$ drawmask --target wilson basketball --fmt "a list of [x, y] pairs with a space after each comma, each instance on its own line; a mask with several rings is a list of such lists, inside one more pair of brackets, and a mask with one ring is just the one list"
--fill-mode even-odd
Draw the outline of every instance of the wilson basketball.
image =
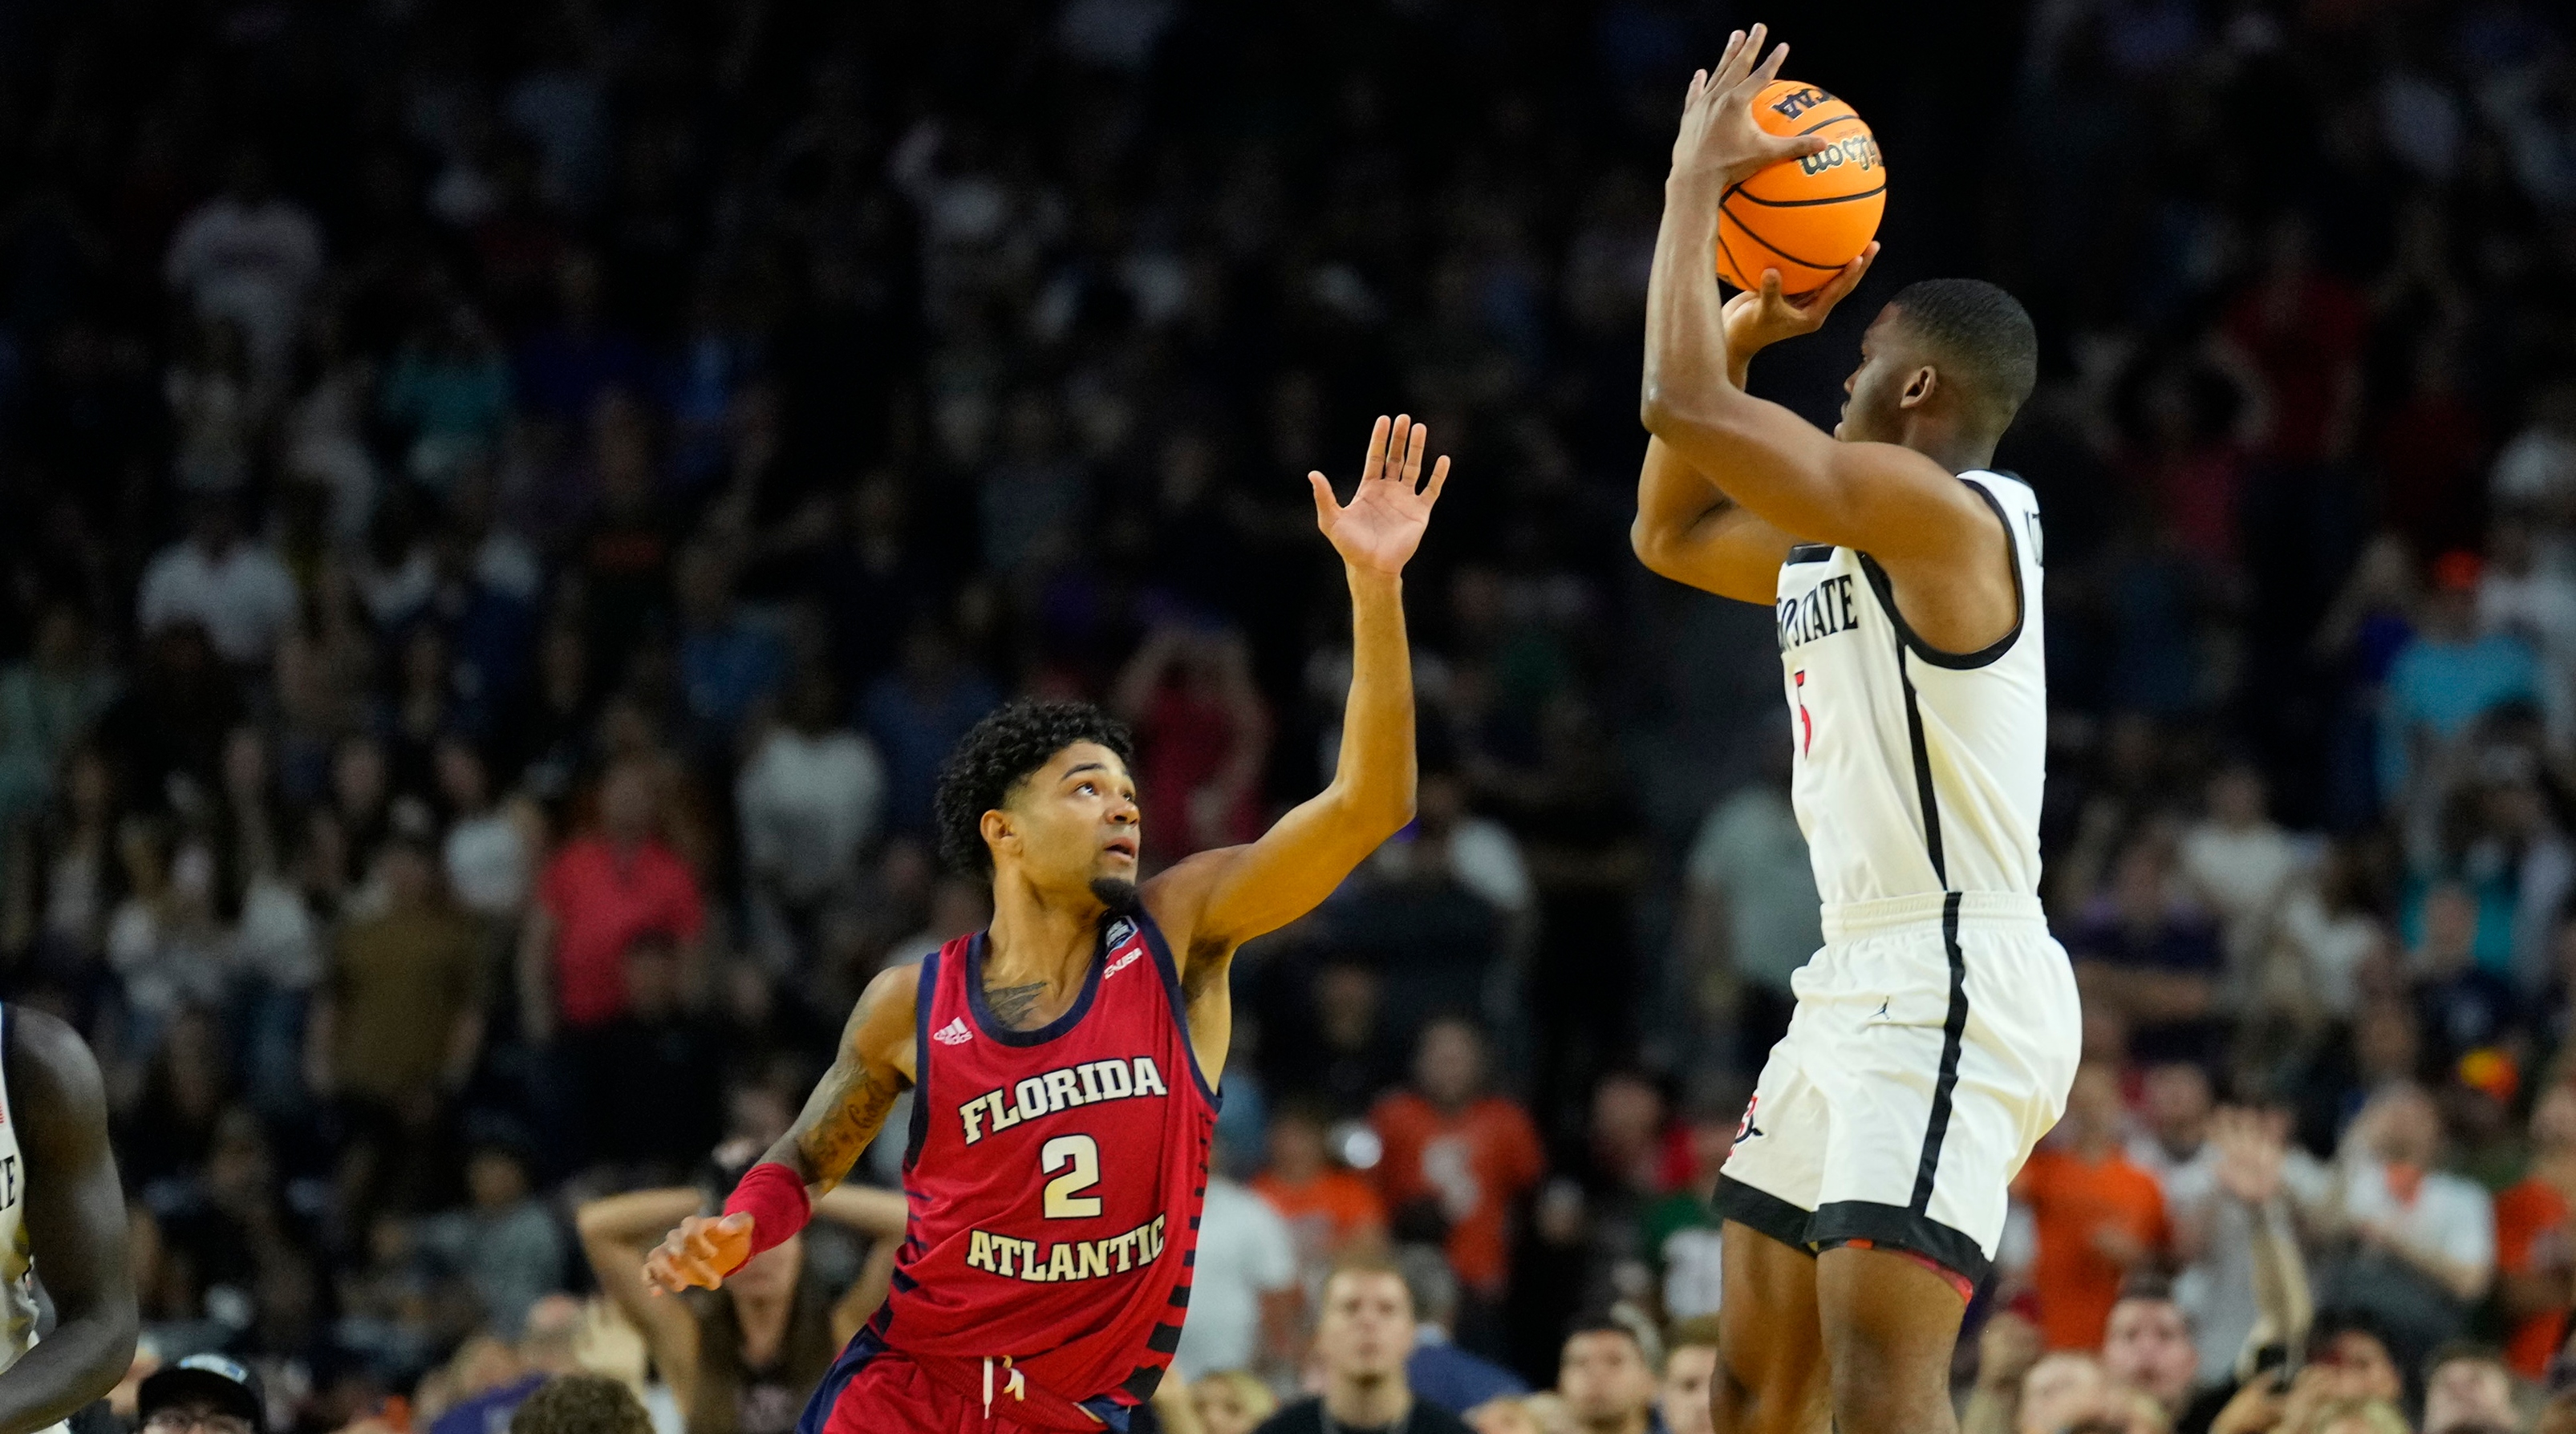
[[1780, 270], [1784, 294], [1814, 291], [1863, 251], [1878, 229], [1885, 203], [1885, 165], [1871, 130], [1847, 103], [1812, 85], [1779, 79], [1764, 88], [1753, 104], [1754, 119], [1768, 132], [1783, 135], [1819, 135], [1833, 142], [1823, 151], [1762, 170], [1722, 197], [1716, 254], [1718, 276], [1739, 289], [1758, 289], [1765, 268]]

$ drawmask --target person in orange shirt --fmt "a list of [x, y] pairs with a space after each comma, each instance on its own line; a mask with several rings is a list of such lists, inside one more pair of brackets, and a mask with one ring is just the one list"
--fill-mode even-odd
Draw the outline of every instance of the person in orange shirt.
[[1545, 1160], [1534, 1124], [1518, 1103], [1484, 1091], [1487, 1056], [1483, 1034], [1471, 1021], [1451, 1016], [1430, 1022], [1419, 1037], [1413, 1068], [1414, 1088], [1387, 1095], [1371, 1110], [1370, 1121], [1383, 1144], [1377, 1184], [1387, 1207], [1401, 1215], [1408, 1206], [1428, 1206], [1449, 1229], [1445, 1247], [1463, 1286], [1479, 1300], [1490, 1301], [1500, 1296], [1509, 1276], [1512, 1206], [1545, 1176]]
[[2171, 1242], [2161, 1190], [2152, 1176], [2127, 1160], [2121, 1150], [2121, 1109], [2117, 1073], [2106, 1065], [2088, 1063], [2077, 1070], [2061, 1124], [2050, 1141], [2034, 1152], [2012, 1186], [2014, 1196], [2033, 1210], [2038, 1248], [2032, 1271], [2042, 1337], [2050, 1349], [2097, 1349], [2124, 1278], [2133, 1269], [2154, 1263]]
[[1267, 1131], [1267, 1166], [1248, 1183], [1287, 1223], [1295, 1240], [1300, 1267], [1312, 1289], [1320, 1290], [1323, 1275], [1344, 1252], [1383, 1252], [1387, 1223], [1384, 1205], [1371, 1182], [1332, 1161], [1328, 1148], [1328, 1123], [1321, 1110], [1309, 1103], [1292, 1100], [1273, 1115]]
[[2499, 1303], [2510, 1330], [2506, 1346], [2507, 1362], [2517, 1374], [2538, 1380], [2565, 1337], [2568, 1307], [2576, 1300], [2576, 1230], [2571, 1230], [2571, 1214], [2576, 1214], [2576, 1085], [2560, 1084], [2543, 1093], [2530, 1117], [2531, 1165], [2525, 1178], [2495, 1197]]

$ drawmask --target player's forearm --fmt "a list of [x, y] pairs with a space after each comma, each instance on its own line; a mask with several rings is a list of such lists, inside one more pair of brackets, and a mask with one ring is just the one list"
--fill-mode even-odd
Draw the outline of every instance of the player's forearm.
[[1736, 391], [1723, 318], [1723, 301], [1712, 261], [1721, 189], [1710, 179], [1677, 173], [1668, 180], [1665, 205], [1649, 278], [1641, 411], [1648, 429], [1663, 434], [1660, 420], [1701, 412]]
[[886, 1073], [875, 1071], [845, 1053], [818, 1085], [794, 1125], [766, 1153], [763, 1159], [787, 1166], [805, 1182], [810, 1198], [819, 1198], [839, 1184], [880, 1130], [901, 1086]]
[[695, 1187], [670, 1187], [621, 1193], [583, 1203], [576, 1213], [577, 1232], [586, 1246], [633, 1247], [635, 1263], [640, 1264], [644, 1252], [673, 1225], [688, 1216], [699, 1213], [705, 1198]]
[[98, 1300], [97, 1306], [75, 1317], [66, 1317], [0, 1376], [0, 1430], [38, 1430], [56, 1423], [106, 1395], [118, 1384], [132, 1363], [140, 1325], [130, 1290]]
[[1346, 568], [1353, 609], [1353, 672], [1345, 707], [1343, 735], [1333, 787], [1341, 803], [1357, 818], [1379, 829], [1380, 840], [1402, 828], [1413, 816], [1416, 792], [1415, 706], [1400, 575]]

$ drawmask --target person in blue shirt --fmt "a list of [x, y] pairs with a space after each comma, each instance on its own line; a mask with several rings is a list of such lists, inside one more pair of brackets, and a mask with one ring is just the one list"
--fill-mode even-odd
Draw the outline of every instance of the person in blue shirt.
[[1526, 1384], [1509, 1370], [1450, 1342], [1458, 1303], [1458, 1280], [1439, 1247], [1407, 1244], [1397, 1252], [1396, 1260], [1417, 1312], [1415, 1343], [1406, 1363], [1406, 1378], [1416, 1398], [1461, 1416], [1494, 1398], [1519, 1396], [1529, 1392]]
[[2529, 645], [2517, 635], [2479, 631], [2476, 602], [2481, 563], [2473, 553], [2451, 552], [2438, 559], [2432, 567], [2433, 584], [2414, 636], [2396, 655], [2389, 670], [2377, 749], [2382, 801], [2399, 796], [2418, 761], [2428, 758], [2486, 714], [2517, 701], [2537, 702], [2542, 686], [2539, 660]]

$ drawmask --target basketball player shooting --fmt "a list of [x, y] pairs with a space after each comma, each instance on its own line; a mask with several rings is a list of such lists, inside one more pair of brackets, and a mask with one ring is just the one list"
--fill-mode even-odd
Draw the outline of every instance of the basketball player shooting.
[[905, 1087], [915, 1090], [905, 1164], [908, 1228], [885, 1303], [842, 1353], [807, 1407], [800, 1434], [1121, 1429], [1170, 1366], [1187, 1307], [1217, 1094], [1230, 1039], [1229, 965], [1239, 944], [1305, 915], [1412, 815], [1416, 776], [1413, 696], [1399, 582], [1448, 475], [1445, 456], [1423, 477], [1427, 430], [1403, 417], [1377, 420], [1354, 497], [1342, 505], [1321, 473], [1309, 475], [1320, 528], [1343, 559], [1353, 612], [1354, 661], [1337, 770], [1330, 784], [1249, 845], [1196, 854], [1138, 885], [1139, 819], [1126, 729], [1086, 703], [1012, 703], [979, 723], [947, 761], [935, 801], [944, 857], [991, 880], [992, 926], [870, 982], [848, 1022], [838, 1057], [791, 1129], [741, 1181], [722, 1216], [687, 1218], [647, 1260], [645, 1279], [663, 1292], [713, 1286], [802, 1227], [812, 1199], [841, 1181]]
[[2026, 313], [1999, 288], [1969, 280], [1930, 281], [1905, 288], [1869, 324], [1833, 435], [1744, 390], [1749, 357], [1767, 344], [1815, 330], [1864, 274], [1875, 246], [1802, 301], [1782, 296], [1777, 275], [1723, 303], [1711, 269], [1721, 203], [1747, 177], [1826, 142], [1762, 131], [1750, 106], [1785, 58], [1757, 25], [1690, 83], [1651, 275], [1641, 414], [1650, 433], [1632, 542], [1649, 569], [1717, 595], [1773, 606], [1795, 757], [1793, 799], [1815, 865], [1826, 945], [1797, 973], [1791, 1030], [1769, 1055], [1717, 1191], [1725, 1263], [1715, 1427], [1727, 1434], [1787, 1434], [1833, 1426], [1879, 1434], [1945, 1434], [1954, 1428], [1947, 1374], [1964, 1303], [1991, 1268], [2011, 1177], [2061, 1112], [2079, 1052], [2080, 1016], [2068, 959], [2047, 933], [2036, 895], [2046, 713], [2038, 504], [2026, 483], [1988, 468], [1998, 441], [2035, 384], [2036, 344]]

